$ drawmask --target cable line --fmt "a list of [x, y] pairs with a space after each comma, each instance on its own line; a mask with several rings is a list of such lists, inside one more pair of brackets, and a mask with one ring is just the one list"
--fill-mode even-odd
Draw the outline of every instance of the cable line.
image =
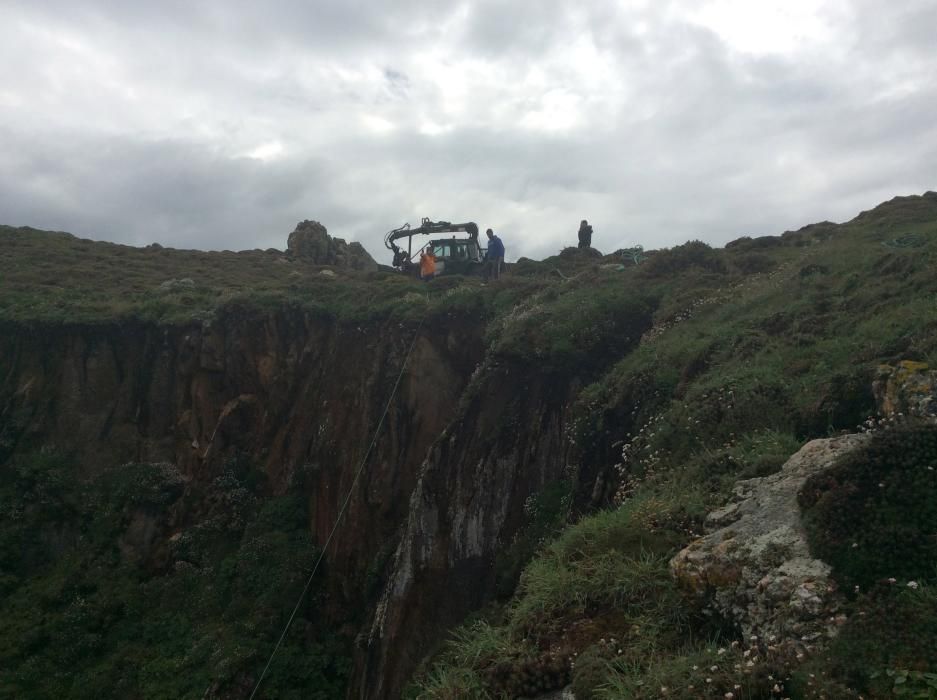
[[254, 698], [256, 694], [302, 603], [320, 564], [335, 533], [349, 503], [355, 487], [370, 454], [374, 447], [384, 421], [397, 391], [409, 359], [426, 317], [425, 313], [416, 330], [387, 403], [382, 414], [367, 451], [363, 457], [331, 531], [322, 549], [299, 597], [273, 650], [250, 696], [250, 700]]

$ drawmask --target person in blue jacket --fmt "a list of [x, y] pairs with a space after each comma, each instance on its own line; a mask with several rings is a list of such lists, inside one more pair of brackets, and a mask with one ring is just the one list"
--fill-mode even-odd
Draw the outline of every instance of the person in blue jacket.
[[486, 279], [499, 279], [502, 265], [504, 261], [505, 251], [504, 246], [500, 238], [489, 228], [486, 232], [489, 242], [485, 258], [487, 262], [486, 273]]

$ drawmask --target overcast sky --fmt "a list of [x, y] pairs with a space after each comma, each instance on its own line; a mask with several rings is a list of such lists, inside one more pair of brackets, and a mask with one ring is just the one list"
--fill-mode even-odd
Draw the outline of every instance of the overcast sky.
[[937, 189], [937, 0], [784, 0], [511, 1], [319, 0], [301, 2], [4, 0], [0, 5], [0, 223], [70, 231], [80, 236], [128, 243], [218, 249], [281, 247], [299, 219], [319, 219], [333, 235], [362, 242], [380, 262], [390, 262], [381, 240], [387, 230], [422, 217], [475, 222], [501, 233], [510, 258], [549, 255], [574, 241], [580, 218], [595, 225], [594, 245], [605, 252], [637, 243], [651, 249], [699, 238], [718, 245], [742, 235], [769, 235], [824, 219], [843, 221], [891, 196]]

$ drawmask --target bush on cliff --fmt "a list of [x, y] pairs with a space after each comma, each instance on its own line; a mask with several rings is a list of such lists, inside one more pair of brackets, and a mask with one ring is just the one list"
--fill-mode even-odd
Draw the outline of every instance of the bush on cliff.
[[[900, 696], [930, 698], [937, 695], [937, 586], [920, 584], [910, 587], [904, 582], [885, 582], [856, 597], [852, 614], [826, 653], [799, 675], [798, 685], [807, 690], [810, 670], [821, 670], [860, 692], [870, 693], [872, 697]], [[922, 675], [930, 673], [930, 683]], [[907, 692], [900, 692], [904, 685]]]
[[497, 319], [489, 333], [491, 349], [495, 355], [537, 364], [545, 371], [557, 371], [593, 374], [625, 355], [636, 346], [645, 330], [650, 326], [650, 318], [655, 304], [652, 295], [632, 287], [623, 287], [621, 280], [591, 277], [559, 288], [549, 288], [517, 305]]
[[[92, 482], [79, 481], [75, 464], [57, 454], [43, 451], [5, 466], [0, 488], [0, 617], [6, 626], [0, 640], [0, 697], [200, 697], [212, 683], [220, 692], [253, 682], [283, 625], [285, 609], [297, 598], [317, 552], [308, 532], [307, 499], [293, 495], [268, 498], [255, 491], [257, 473], [233, 463], [199, 494], [185, 493], [179, 472], [164, 464], [132, 464], [107, 470]], [[347, 642], [317, 623], [317, 591], [313, 591], [273, 664], [266, 689], [279, 697], [331, 699], [341, 695], [349, 670]], [[186, 509], [194, 502], [203, 510], [191, 523]], [[176, 516], [176, 536], [169, 536], [169, 520]]]
[[934, 578], [937, 562], [937, 426], [915, 423], [898, 426], [874, 435], [867, 445], [844, 458], [830, 470], [809, 480], [798, 497], [805, 513], [811, 548], [819, 557], [833, 566], [835, 576], [848, 591], [857, 586], [864, 590], [883, 579], [926, 581]]
[[694, 267], [713, 273], [721, 274], [727, 272], [727, 267], [721, 255], [710, 246], [702, 241], [694, 240], [670, 249], [657, 251], [644, 262], [641, 268], [642, 273], [649, 276], [655, 276], [672, 275], [684, 272]]

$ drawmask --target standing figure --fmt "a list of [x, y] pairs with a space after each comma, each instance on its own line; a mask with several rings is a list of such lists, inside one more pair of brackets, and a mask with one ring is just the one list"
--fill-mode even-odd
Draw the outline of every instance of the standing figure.
[[423, 252], [420, 254], [420, 276], [425, 282], [430, 280], [436, 275], [436, 259], [431, 246], [427, 245]]
[[587, 220], [582, 220], [578, 232], [578, 248], [591, 248], [591, 240], [593, 231], [592, 226], [588, 224]]
[[504, 260], [505, 251], [504, 246], [500, 238], [489, 228], [486, 232], [489, 242], [485, 258], [487, 262], [486, 269], [486, 279], [500, 279], [501, 266]]

